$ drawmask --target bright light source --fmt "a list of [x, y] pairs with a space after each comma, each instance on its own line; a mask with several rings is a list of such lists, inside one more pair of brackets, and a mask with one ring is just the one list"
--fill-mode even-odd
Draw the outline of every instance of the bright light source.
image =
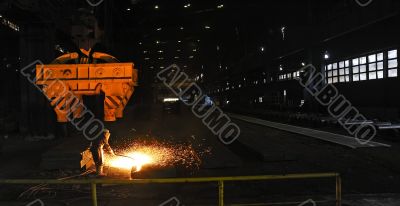
[[161, 31], [162, 30], [161, 26], [160, 28], [157, 28], [157, 31]]
[[149, 51], [144, 50], [143, 52], [144, 54], [148, 52]]
[[279, 65], [279, 70], [282, 71], [283, 69], [282, 65]]
[[179, 98], [165, 98], [164, 97], [163, 102], [174, 102], [179, 101]]
[[264, 47], [260, 47], [261, 52], [262, 52], [266, 49]]
[[194, 49], [191, 51], [195, 52], [198, 50]]
[[283, 92], [284, 97], [285, 96], [287, 95], [287, 91], [285, 89]]
[[179, 41], [178, 39], [178, 43], [181, 43], [180, 39]]
[[160, 66], [161, 69], [165, 68], [163, 67], [165, 66]]
[[162, 57], [157, 58], [160, 60], [165, 59]]
[[142, 42], [139, 42], [139, 45], [142, 45]]
[[189, 56], [189, 60], [190, 59], [194, 58], [194, 56]]
[[161, 50], [157, 51], [160, 53], [163, 53], [163, 51]]
[[179, 49], [175, 51], [179, 52], [182, 50]]
[[125, 10], [129, 11], [132, 9], [128, 8]]
[[303, 66], [307, 65], [303, 62], [300, 64]]
[[326, 51], [324, 55], [324, 59], [329, 59], [329, 53]]
[[183, 30], [185, 28], [181, 26], [180, 29]]
[[224, 5], [222, 4], [221, 4], [216, 7], [220, 9], [224, 7]]
[[179, 57], [177, 56], [173, 57], [176, 59], [179, 59]]
[[159, 7], [160, 6], [156, 5], [155, 4], [154, 9], [159, 9]]
[[151, 58], [147, 57], [146, 56], [145, 60], [149, 60]]
[[156, 43], [157, 44], [159, 44], [161, 42], [157, 40]]
[[304, 105], [305, 101], [305, 100], [302, 99], [299, 106], [302, 107]]
[[184, 68], [187, 68], [187, 65], [184, 65]]
[[210, 29], [211, 27], [207, 25], [206, 24], [205, 29]]
[[188, 8], [192, 5], [189, 3], [187, 4], [186, 5], [185, 3], [184, 8]]
[[282, 39], [285, 40], [285, 33], [286, 27], [284, 26], [281, 27]]

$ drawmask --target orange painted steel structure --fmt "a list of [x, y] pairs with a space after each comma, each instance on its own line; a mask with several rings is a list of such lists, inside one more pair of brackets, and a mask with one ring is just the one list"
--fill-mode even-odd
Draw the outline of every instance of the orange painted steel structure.
[[[52, 64], [44, 65], [36, 65], [36, 84], [43, 86], [43, 90], [47, 98], [51, 99], [52, 105], [57, 115], [57, 122], [68, 122], [67, 111], [72, 108], [69, 104], [72, 95], [82, 103], [82, 96], [87, 95], [98, 95], [103, 91], [105, 95], [104, 103], [104, 121], [114, 121], [118, 118], [122, 118], [124, 109], [134, 91], [134, 86], [137, 86], [138, 75], [133, 63], [121, 63], [117, 62], [116, 58], [104, 53], [96, 52], [90, 55], [94, 62], [89, 64], [89, 52], [82, 49], [81, 50], [85, 57], [80, 56], [77, 52], [73, 53], [65, 54], [57, 58]], [[84, 107], [80, 106], [80, 108], [74, 108], [73, 113], [74, 118], [80, 118]], [[73, 60], [73, 64], [69, 63]]]

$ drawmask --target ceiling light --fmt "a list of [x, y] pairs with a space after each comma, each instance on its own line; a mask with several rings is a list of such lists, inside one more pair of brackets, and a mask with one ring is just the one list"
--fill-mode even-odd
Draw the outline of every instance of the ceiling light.
[[188, 8], [192, 5], [189, 3], [187, 4], [186, 5], [185, 3], [184, 8]]
[[189, 56], [189, 60], [190, 59], [194, 58], [194, 56]]
[[160, 60], [165, 59], [162, 57], [157, 58]]
[[175, 51], [179, 52], [182, 50], [178, 49]]
[[145, 60], [149, 60], [151, 58], [146, 57]]
[[159, 7], [160, 6], [156, 5], [155, 4], [154, 9], [159, 9]]
[[303, 66], [307, 65], [303, 62], [300, 64]]
[[177, 56], [173, 57], [176, 59], [179, 59], [179, 57]]
[[157, 40], [156, 43], [157, 44], [159, 44], [161, 42]]
[[193, 52], [196, 52], [198, 50], [194, 49], [193, 48]]
[[262, 52], [266, 49], [264, 47], [260, 47], [261, 52]]
[[132, 9], [128, 8], [125, 10], [129, 11]]
[[149, 51], [144, 50], [143, 53], [147, 53]]
[[283, 69], [282, 65], [279, 65], [279, 70], [282, 71]]
[[207, 25], [206, 24], [205, 29], [210, 29], [211, 27]]
[[157, 31], [161, 31], [162, 30], [161, 26], [160, 28], [157, 28]]
[[220, 9], [224, 7], [224, 5], [222, 4], [221, 4], [216, 7]]
[[185, 28], [181, 26], [180, 29], [183, 30]]
[[160, 53], [163, 53], [163, 51], [161, 50], [157, 51]]
[[200, 40], [197, 40], [197, 42], [200, 42]]
[[137, 43], [140, 45], [142, 45], [142, 42]]
[[186, 64], [185, 66], [184, 64], [184, 68], [187, 68]]
[[329, 59], [329, 57], [330, 57], [328, 52], [326, 51], [325, 50], [324, 59]]
[[180, 39], [179, 41], [178, 39], [178, 43], [181, 43]]

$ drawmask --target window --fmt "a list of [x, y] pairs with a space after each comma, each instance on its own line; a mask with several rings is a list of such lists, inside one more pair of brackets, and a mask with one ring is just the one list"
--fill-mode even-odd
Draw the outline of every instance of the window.
[[382, 79], [383, 77], [383, 68], [384, 70], [383, 63], [383, 53], [380, 53], [376, 54], [372, 54], [368, 56], [368, 79], [372, 80], [375, 79]]
[[[297, 79], [299, 76], [300, 78], [300, 72], [298, 71], [294, 71], [296, 72], [292, 72], [284, 74], [278, 75], [278, 79], [280, 80], [284, 80]], [[272, 78], [271, 76], [271, 83], [273, 79]]]
[[397, 50], [391, 50], [389, 51], [388, 52], [388, 77], [397, 77], [398, 69], [397, 54]]
[[[372, 80], [378, 79], [382, 79], [386, 77], [390, 78], [394, 77], [398, 77], [398, 68], [397, 49], [381, 52], [355, 58], [348, 60], [336, 62], [326, 65], [325, 70], [326, 81], [330, 83]], [[388, 58], [383, 58], [385, 54]]]
[[348, 82], [350, 81], [349, 68], [349, 60], [345, 60], [347, 61], [340, 61], [340, 62], [327, 65], [326, 70], [327, 70], [326, 75], [328, 84], [329, 83], [344, 82]]
[[352, 65], [352, 70], [353, 76], [352, 74], [353, 80], [354, 81], [360, 81], [367, 80], [367, 72], [366, 74], [367, 67], [366, 65], [367, 61], [367, 57], [359, 57], [361, 58], [356, 58], [352, 60], [353, 66]]

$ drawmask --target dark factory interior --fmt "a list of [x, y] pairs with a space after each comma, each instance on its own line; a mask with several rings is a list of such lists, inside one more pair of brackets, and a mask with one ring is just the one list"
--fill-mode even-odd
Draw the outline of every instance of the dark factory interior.
[[271, 205], [316, 206], [400, 206], [400, 95], [392, 91], [400, 87], [398, 56], [400, 34], [400, 0], [278, 0], [270, 1], [242, 0], [0, 0], [0, 205], [17, 206], [118, 206], [122, 205], [159, 206], [204, 206], [213, 205], [252, 206]]

